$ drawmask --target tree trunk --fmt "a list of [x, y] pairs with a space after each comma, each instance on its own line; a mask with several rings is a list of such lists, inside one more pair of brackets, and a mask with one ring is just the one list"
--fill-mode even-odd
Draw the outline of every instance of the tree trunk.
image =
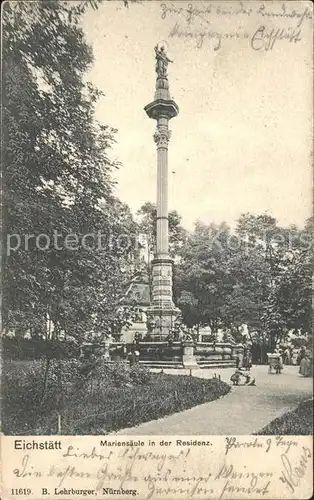
[[49, 377], [48, 376], [51, 359], [50, 357], [46, 357], [46, 364], [44, 378], [43, 386], [43, 390], [41, 400], [41, 404], [43, 404], [44, 400], [45, 399], [47, 390], [48, 382]]
[[200, 342], [201, 342], [201, 340], [199, 330], [200, 329], [200, 325], [198, 322], [197, 327], [197, 341]]
[[247, 324], [247, 329], [248, 333], [251, 343], [253, 343], [251, 332], [250, 328]]

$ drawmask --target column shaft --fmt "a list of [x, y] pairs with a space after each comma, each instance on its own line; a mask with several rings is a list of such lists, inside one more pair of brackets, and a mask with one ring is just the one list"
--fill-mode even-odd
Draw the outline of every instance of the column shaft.
[[166, 141], [161, 141], [161, 145], [157, 147], [157, 226], [156, 231], [157, 235], [156, 250], [157, 255], [168, 255], [168, 233], [169, 229], [168, 224], [168, 153]]

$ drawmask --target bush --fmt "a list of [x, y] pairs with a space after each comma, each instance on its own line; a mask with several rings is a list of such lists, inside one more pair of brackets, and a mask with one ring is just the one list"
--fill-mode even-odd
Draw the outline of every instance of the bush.
[[295, 410], [286, 413], [282, 416], [273, 420], [273, 421], [256, 434], [259, 435], [313, 435], [313, 400], [306, 400], [308, 401], [301, 402]]
[[44, 435], [57, 433], [58, 414], [61, 414], [62, 434], [102, 434], [132, 426], [198, 405], [216, 399], [229, 391], [230, 387], [217, 379], [207, 380], [189, 376], [178, 376], [152, 373], [138, 365], [130, 366], [125, 362], [105, 363], [101, 359], [94, 361], [88, 369], [81, 362], [74, 360], [59, 361], [51, 360], [49, 364], [48, 378], [43, 399], [45, 373], [47, 366], [43, 361], [5, 363], [3, 371], [3, 393], [2, 421], [4, 434]]
[[[62, 411], [67, 398], [73, 398], [78, 388], [83, 386], [84, 382], [79, 372], [80, 364], [78, 360], [67, 360], [66, 362], [54, 359], [49, 361], [42, 359], [40, 360], [25, 362], [15, 361], [5, 361], [2, 372], [2, 395], [3, 399], [2, 410], [2, 416], [4, 432], [11, 434], [24, 432], [27, 434], [29, 430], [34, 429], [38, 426], [40, 418], [48, 417]], [[45, 376], [48, 369], [47, 377]], [[44, 379], [47, 378], [46, 384]]]
[[131, 384], [140, 385], [149, 383], [151, 379], [151, 374], [149, 370], [137, 364], [131, 366], [127, 363], [123, 361], [117, 361], [113, 363], [106, 363], [105, 361], [99, 360], [93, 367], [90, 373], [91, 376], [100, 383], [104, 383], [104, 380], [111, 383], [116, 387], [120, 387]]
[[138, 385], [147, 384], [151, 381], [152, 377], [152, 375], [150, 371], [146, 368], [136, 364], [130, 367], [130, 376], [133, 382]]
[[129, 368], [128, 364], [122, 361], [117, 361], [113, 363], [107, 363], [100, 358], [96, 363], [90, 375], [94, 381], [101, 385], [105, 383], [112, 386], [119, 387], [123, 386], [132, 382]]
[[2, 339], [2, 355], [5, 360], [31, 360], [44, 358], [49, 355], [52, 358], [58, 359], [78, 357], [80, 352], [78, 344], [73, 340], [53, 341], [55, 340], [45, 340], [40, 338], [36, 339], [34, 338], [30, 339], [15, 337], [7, 337], [5, 335]]

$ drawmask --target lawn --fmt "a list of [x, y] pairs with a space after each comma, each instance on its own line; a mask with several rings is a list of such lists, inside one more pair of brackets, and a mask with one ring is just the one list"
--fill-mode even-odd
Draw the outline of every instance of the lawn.
[[46, 435], [59, 433], [65, 435], [95, 435], [104, 434], [124, 428], [130, 427], [199, 405], [216, 399], [227, 394], [230, 389], [229, 385], [215, 378], [208, 380], [190, 376], [181, 376], [152, 373], [137, 365], [131, 367], [123, 362], [108, 364], [101, 361], [83, 364], [77, 360], [51, 360], [47, 369], [47, 363], [43, 361], [20, 362], [4, 361], [2, 375], [2, 432], [7, 435]]

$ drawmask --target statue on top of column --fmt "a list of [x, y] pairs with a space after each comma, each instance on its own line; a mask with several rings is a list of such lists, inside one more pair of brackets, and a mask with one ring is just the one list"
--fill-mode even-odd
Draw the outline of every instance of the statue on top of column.
[[158, 47], [158, 45], [156, 45], [154, 49], [155, 50], [156, 58], [156, 65], [155, 67], [158, 79], [159, 78], [167, 78], [168, 74], [167, 73], [168, 62], [174, 62], [168, 58], [166, 54], [164, 46]]

